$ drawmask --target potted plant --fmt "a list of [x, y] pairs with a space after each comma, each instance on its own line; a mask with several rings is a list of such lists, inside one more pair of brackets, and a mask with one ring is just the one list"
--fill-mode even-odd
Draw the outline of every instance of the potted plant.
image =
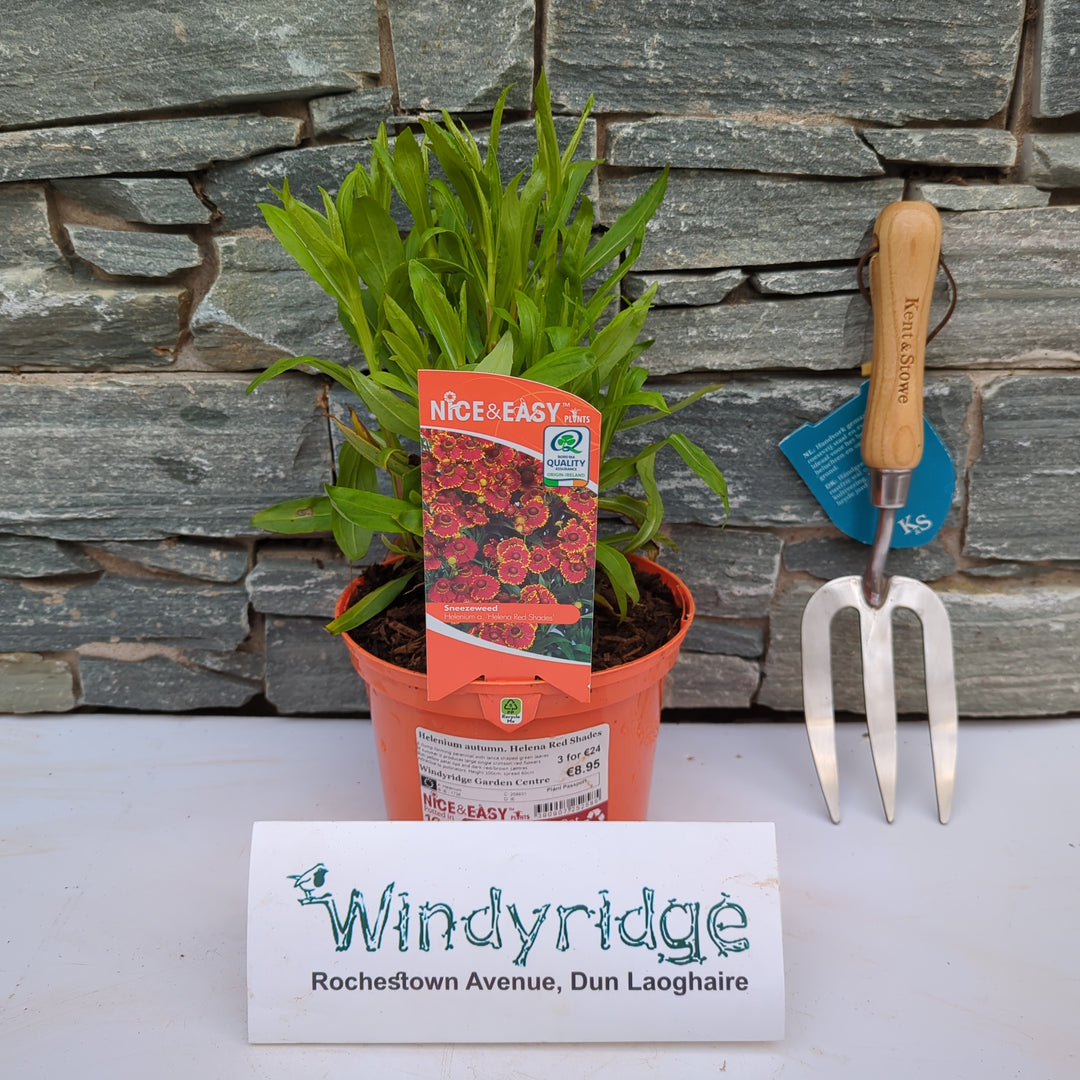
[[[504, 179], [498, 153], [505, 90], [494, 112], [485, 153], [469, 131], [444, 112], [442, 124], [420, 118], [421, 138], [405, 127], [391, 144], [384, 127], [371, 143], [370, 163], [355, 167], [319, 209], [297, 200], [284, 181], [277, 205], [261, 205], [267, 224], [300, 266], [338, 303], [341, 325], [362, 354], [366, 371], [307, 356], [281, 359], [252, 381], [249, 391], [290, 369], [305, 365], [332, 378], [358, 398], [341, 430], [336, 479], [321, 494], [276, 505], [254, 516], [253, 525], [284, 534], [330, 531], [347, 558], [363, 561], [378, 534], [391, 558], [367, 570], [342, 596], [330, 631], [345, 634], [355, 665], [367, 683], [390, 817], [457, 817], [501, 808], [504, 816], [644, 817], [659, 718], [661, 685], [693, 616], [693, 601], [683, 583], [649, 559], [662, 542], [663, 503], [655, 475], [655, 458], [664, 448], [675, 451], [727, 506], [725, 478], [702, 450], [674, 429], [632, 453], [619, 453], [619, 432], [670, 417], [715, 387], [701, 389], [673, 405], [645, 385], [647, 370], [636, 362], [649, 343], [639, 341], [656, 286], [629, 304], [620, 297], [620, 284], [639, 256], [646, 227], [666, 192], [667, 170], [605, 231], [595, 235], [593, 206], [582, 191], [599, 162], [575, 159], [592, 101], [564, 147], [559, 146], [546, 79], [541, 74], [535, 93], [536, 151], [530, 171]], [[425, 515], [431, 557], [432, 508], [424, 502], [418, 372], [430, 369], [494, 373], [559, 388], [588, 402], [601, 415], [599, 493], [591, 511], [617, 522], [595, 542], [596, 613], [622, 629], [633, 624], [644, 588], [675, 611], [662, 648], [594, 674], [591, 703], [585, 707], [539, 681], [511, 687], [499, 679], [477, 679], [463, 692], [429, 704], [421, 655], [409, 666], [376, 644], [402, 604], [420, 611], [412, 652], [422, 654]], [[502, 785], [489, 763], [510, 739], [530, 758], [534, 779], [568, 764], [555, 743], [580, 731], [593, 767], [606, 781], [576, 803], [555, 780], [543, 787], [551, 796], [525, 807], [521, 791], [486, 805], [476, 792]], [[529, 545], [522, 539], [513, 576], [498, 573], [491, 548], [491, 578], [517, 595], [545, 578], [527, 578]], [[566, 529], [589, 507], [561, 502], [557, 521], [544, 511], [548, 546], [568, 541]], [[537, 542], [520, 491], [507, 490], [502, 508], [524, 537]]]

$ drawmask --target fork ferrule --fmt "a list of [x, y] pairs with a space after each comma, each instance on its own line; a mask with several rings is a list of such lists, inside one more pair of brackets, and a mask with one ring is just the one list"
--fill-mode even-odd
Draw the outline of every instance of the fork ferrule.
[[906, 504], [911, 485], [912, 469], [885, 469], [869, 468], [870, 500], [872, 505], [881, 509], [900, 509]]

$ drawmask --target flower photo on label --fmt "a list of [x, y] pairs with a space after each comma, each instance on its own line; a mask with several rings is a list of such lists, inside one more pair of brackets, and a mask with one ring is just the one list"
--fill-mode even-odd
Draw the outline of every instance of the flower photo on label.
[[[454, 628], [497, 646], [580, 662], [590, 661], [597, 504], [596, 493], [586, 487], [545, 487], [542, 460], [524, 450], [472, 434], [422, 428], [421, 484], [425, 539], [424, 562], [427, 603], [462, 605]], [[559, 605], [576, 607], [573, 621], [548, 622], [530, 610], [536, 605]], [[495, 607], [481, 619], [467, 621], [468, 604], [486, 602]]]

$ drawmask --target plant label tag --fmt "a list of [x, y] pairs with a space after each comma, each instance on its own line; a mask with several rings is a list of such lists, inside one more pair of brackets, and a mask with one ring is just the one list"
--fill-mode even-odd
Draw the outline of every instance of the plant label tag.
[[[478, 677], [533, 680], [537, 676], [583, 703], [590, 699], [600, 424], [599, 412], [578, 396], [529, 380], [477, 371], [422, 370], [418, 376], [420, 408], [428, 698], [436, 701]], [[525, 722], [529, 714], [504, 704], [498, 717], [503, 725]]]
[[775, 827], [768, 823], [607, 822], [506, 824], [490, 822], [255, 822], [252, 835], [247, 924], [248, 1034], [252, 1043], [529, 1043], [751, 1041], [783, 1038], [785, 991]]
[[[781, 441], [780, 448], [840, 531], [868, 545], [873, 542], [878, 512], [869, 502], [869, 470], [862, 461], [860, 448], [869, 384], [864, 381], [857, 396], [816, 423], [805, 424]], [[956, 475], [947, 447], [924, 417], [924, 449], [922, 459], [913, 472], [909, 496], [903, 509], [899, 511], [890, 547], [911, 548], [929, 543], [942, 527], [951, 506]]]

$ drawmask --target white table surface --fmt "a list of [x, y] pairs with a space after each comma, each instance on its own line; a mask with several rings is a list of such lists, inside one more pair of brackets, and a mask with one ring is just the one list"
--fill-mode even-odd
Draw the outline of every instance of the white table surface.
[[840, 725], [842, 825], [829, 823], [800, 723], [663, 725], [650, 816], [662, 820], [768, 820], [777, 827], [787, 986], [787, 1036], [780, 1043], [564, 1046], [250, 1046], [246, 1040], [245, 939], [247, 864], [251, 825], [256, 820], [378, 819], [384, 817], [370, 727], [365, 721], [218, 717], [73, 716], [0, 719], [0, 1070], [10, 1080], [223, 1078], [437, 1078], [441, 1080], [605, 1080], [804, 1077], [861, 1080], [1076, 1080], [1080, 1071], [1080, 720], [963, 722], [953, 820], [946, 828], [936, 822], [926, 726], [903, 723], [896, 824], [884, 823], [862, 725]]

